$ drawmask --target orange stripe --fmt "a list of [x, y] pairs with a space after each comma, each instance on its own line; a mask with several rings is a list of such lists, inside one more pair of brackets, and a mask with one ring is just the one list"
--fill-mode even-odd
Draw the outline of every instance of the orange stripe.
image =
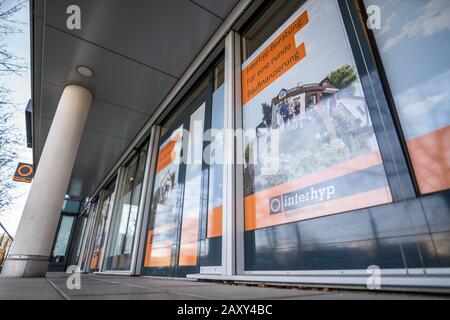
[[180, 134], [176, 133], [173, 137], [171, 137], [167, 144], [160, 148], [158, 156], [157, 166], [156, 168], [156, 172], [159, 173], [168, 166], [175, 160], [176, 156], [175, 151], [175, 147], [178, 142], [180, 138]]
[[199, 222], [198, 217], [184, 217], [182, 223], [181, 235], [180, 239], [179, 264], [180, 266], [193, 265], [197, 265], [198, 248], [197, 244], [198, 238], [198, 230]]
[[[270, 214], [269, 203], [268, 199], [290, 191], [302, 188], [356, 172], [378, 165], [382, 164], [382, 160], [379, 151], [373, 153], [361, 156], [334, 166], [330, 167], [278, 186], [273, 187], [256, 193], [245, 198], [245, 220], [246, 230], [250, 230], [270, 225], [270, 223], [263, 222]], [[281, 215], [274, 215], [272, 219], [277, 220], [276, 224], [284, 223], [280, 217]]]
[[153, 230], [149, 230], [148, 232], [146, 250], [144, 262], [144, 267], [163, 267], [171, 265], [172, 245], [172, 240], [165, 240], [161, 241], [153, 242]]
[[[258, 205], [256, 212], [247, 214], [249, 212], [247, 206], [246, 209], [245, 230], [248, 231], [266, 227], [295, 222], [331, 215], [338, 213], [365, 208], [387, 203], [392, 202], [392, 198], [389, 187], [386, 187], [375, 190], [350, 196], [327, 202], [313, 205], [299, 209], [281, 213], [279, 214], [271, 215], [268, 206], [268, 201], [261, 202]], [[252, 216], [252, 219], [248, 219], [247, 216]]]
[[218, 237], [222, 235], [222, 214], [223, 206], [220, 206], [209, 210], [208, 214], [207, 229], [207, 238], [209, 238]]
[[98, 268], [98, 264], [102, 255], [103, 251], [103, 249], [102, 247], [98, 248], [98, 247], [94, 249], [93, 255], [91, 260], [90, 269], [96, 269]]
[[22, 179], [14, 177], [13, 176], [13, 181], [17, 182], [21, 182], [30, 183], [32, 182], [31, 178], [29, 179]]
[[407, 144], [409, 152], [413, 165], [415, 174], [421, 193], [425, 194], [448, 189], [450, 188], [450, 126], [447, 127], [408, 141]]

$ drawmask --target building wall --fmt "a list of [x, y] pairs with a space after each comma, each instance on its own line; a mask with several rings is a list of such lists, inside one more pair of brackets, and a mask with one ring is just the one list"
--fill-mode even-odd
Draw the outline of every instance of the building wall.
[[[233, 169], [234, 178], [227, 181], [225, 169], [222, 183], [233, 190], [235, 196], [227, 199], [223, 194], [222, 231], [219, 238], [205, 238], [208, 210], [213, 204], [201, 206], [198, 234], [197, 258], [191, 269], [177, 273], [180, 238], [170, 245], [172, 263], [163, 266], [153, 265], [146, 259], [153, 235], [151, 224], [155, 216], [155, 179], [159, 158], [158, 151], [168, 131], [175, 129], [173, 125], [165, 127], [167, 123], [178, 123], [183, 105], [195, 91], [195, 86], [181, 101], [172, 113], [156, 122], [150, 138], [145, 176], [141, 199], [136, 210], [138, 223], [132, 257], [137, 263], [124, 272], [181, 276], [191, 273], [202, 273], [202, 267], [217, 267], [215, 272], [225, 274], [227, 262], [239, 266], [230, 274], [243, 274], [281, 272], [364, 270], [374, 265], [384, 269], [412, 272], [423, 275], [432, 268], [443, 275], [450, 266], [450, 193], [446, 184], [449, 174], [448, 135], [441, 134], [428, 149], [413, 144], [417, 135], [410, 139], [411, 122], [398, 111], [404, 102], [395, 98], [399, 92], [391, 83], [401, 81], [386, 67], [392, 58], [385, 54], [380, 43], [383, 34], [367, 29], [354, 1], [334, 1], [276, 2], [278, 14], [272, 15], [273, 31], [268, 27], [261, 43], [236, 41], [236, 55], [230, 55], [225, 44], [225, 70], [235, 63], [241, 65], [244, 72], [285, 29], [297, 21], [303, 21], [304, 26], [296, 31], [306, 47], [299, 51], [301, 58], [288, 69], [294, 72], [300, 63], [311, 63], [310, 69], [299, 69], [298, 76], [302, 85], [320, 83], [328, 75], [332, 75], [332, 67], [326, 74], [316, 62], [334, 58], [332, 49], [326, 47], [326, 42], [338, 47], [334, 54], [353, 64], [358, 79], [349, 87], [340, 87], [335, 83], [329, 96], [337, 96], [332, 103], [322, 106], [331, 118], [338, 117], [329, 110], [343, 105], [348, 117], [358, 114], [360, 136], [369, 132], [371, 144], [364, 144], [377, 158], [376, 169], [355, 171], [360, 175], [342, 180], [347, 193], [337, 194], [337, 209], [329, 209], [328, 204], [316, 204], [306, 211], [299, 207], [294, 214], [284, 212], [282, 217], [269, 208], [272, 194], [258, 184], [258, 168], [249, 162], [249, 158], [264, 159], [269, 155], [255, 155], [251, 148], [239, 150], [244, 155], [245, 163]], [[265, 128], [269, 126], [260, 105], [266, 92], [271, 115], [280, 113], [279, 127], [285, 126], [281, 108], [272, 101], [281, 101], [278, 92], [301, 85], [283, 75], [245, 97], [246, 84], [239, 99], [240, 91], [227, 90], [227, 86], [233, 86], [225, 75], [224, 107], [236, 108], [229, 119], [225, 110], [221, 110], [225, 121], [235, 122], [237, 128]], [[336, 20], [341, 33], [330, 38], [323, 29], [324, 38], [316, 42], [318, 30], [310, 29], [317, 26], [322, 14], [320, 8], [337, 12]], [[252, 38], [251, 27], [264, 19], [266, 5], [273, 9], [268, 2], [258, 8], [253, 8], [252, 18], [238, 23], [245, 26], [236, 36]], [[91, 216], [91, 224], [83, 245], [83, 265], [90, 265], [84, 260], [92, 254], [92, 242], [95, 232], [95, 211]], [[431, 112], [422, 116], [432, 118], [439, 114], [440, 127], [446, 128], [450, 122], [448, 100], [444, 99], [438, 113]], [[209, 70], [210, 82], [206, 91], [207, 121], [214, 119], [212, 104], [213, 64]], [[298, 175], [298, 186], [288, 177], [289, 189], [283, 189], [280, 195], [316, 185], [301, 182], [303, 175]], [[437, 168], [430, 181], [425, 173], [427, 166], [422, 163], [425, 158], [429, 168]], [[303, 135], [293, 136], [286, 135], [288, 144], [302, 139]], [[366, 194], [376, 187], [382, 192], [371, 198]], [[213, 193], [207, 184], [202, 184], [205, 197]], [[300, 120], [291, 124], [297, 130], [304, 130]], [[239, 49], [241, 43], [250, 54], [242, 56]], [[429, 125], [427, 133], [443, 130]], [[333, 44], [333, 40], [344, 35], [344, 42]], [[253, 100], [257, 106], [253, 114], [249, 111]], [[260, 196], [251, 201], [247, 198], [260, 191]], [[345, 130], [338, 138], [347, 143]], [[123, 184], [123, 176], [118, 174], [117, 185]], [[302, 119], [305, 110], [312, 109], [307, 106], [297, 116]], [[367, 5], [378, 1], [358, 2], [360, 6]], [[180, 233], [182, 222], [181, 218], [176, 221]], [[243, 73], [238, 81], [246, 82], [247, 78]], [[319, 43], [325, 43], [319, 50], [313, 47]], [[309, 12], [308, 21], [302, 14], [305, 10]], [[347, 91], [352, 91], [352, 97], [344, 98]], [[322, 176], [334, 172], [323, 170]], [[290, 163], [300, 160], [291, 156]], [[370, 157], [360, 158], [360, 164]], [[393, 13], [402, 8], [391, 8]], [[423, 154], [417, 161], [418, 151]], [[314, 170], [310, 176], [319, 175]], [[104, 240], [108, 243], [113, 235]], [[359, 101], [366, 101], [361, 107]], [[115, 221], [113, 216], [107, 222]], [[414, 11], [412, 7], [403, 9]], [[441, 37], [449, 37], [445, 32]]]

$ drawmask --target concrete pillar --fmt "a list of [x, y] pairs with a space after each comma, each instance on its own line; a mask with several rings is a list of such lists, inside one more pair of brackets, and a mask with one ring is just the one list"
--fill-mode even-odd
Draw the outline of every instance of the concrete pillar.
[[61, 97], [44, 147], [40, 159], [14, 240], [2, 272], [2, 277], [44, 277], [46, 273], [53, 243], [66, 192], [86, 120], [92, 100], [92, 94], [86, 89], [77, 85], [67, 85]]

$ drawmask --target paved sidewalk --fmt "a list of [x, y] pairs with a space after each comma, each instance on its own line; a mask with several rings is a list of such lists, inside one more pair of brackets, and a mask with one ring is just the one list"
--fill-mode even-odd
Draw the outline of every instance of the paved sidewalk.
[[98, 275], [82, 275], [80, 290], [69, 290], [66, 285], [68, 274], [49, 274], [46, 279], [20, 279], [0, 278], [0, 300], [4, 299], [79, 300], [94, 300], [98, 299], [107, 300], [111, 299], [126, 300], [143, 300], [194, 300], [198, 299], [205, 300], [211, 299], [216, 300], [266, 299], [271, 300], [277, 299], [314, 300], [340, 300], [421, 299], [448, 299], [449, 296], [405, 294], [383, 293], [334, 290], [328, 291], [317, 289], [305, 290], [273, 288], [262, 288], [254, 286], [236, 285], [229, 285], [211, 282], [200, 282], [185, 280], [158, 279], [145, 277], [112, 276]]

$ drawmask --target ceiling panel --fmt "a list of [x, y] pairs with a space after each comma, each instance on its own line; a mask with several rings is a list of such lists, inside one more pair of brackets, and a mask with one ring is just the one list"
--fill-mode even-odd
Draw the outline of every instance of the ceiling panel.
[[[104, 100], [141, 112], [150, 114], [167, 94], [176, 81], [176, 79], [110, 52], [102, 49], [87, 42], [79, 40], [65, 33], [46, 26], [44, 57], [43, 62], [43, 80], [52, 84], [61, 85], [71, 82], [81, 84], [92, 90], [95, 96]], [[84, 78], [75, 71], [77, 65], [88, 65], [96, 72], [93, 78]]]
[[[60, 97], [66, 84], [75, 83], [90, 89], [94, 97], [86, 123], [73, 171], [68, 194], [87, 196], [91, 194], [122, 154], [133, 138], [144, 125], [221, 23], [223, 19], [237, 2], [237, 0], [210, 1], [206, 0], [135, 0], [131, 1], [117, 0], [46, 0], [45, 11], [43, 6], [44, 0], [35, 0], [33, 34], [33, 117], [34, 153], [36, 164], [43, 147]], [[81, 7], [82, 30], [70, 30], [66, 29], [67, 5], [77, 4]], [[92, 68], [95, 74], [93, 78], [83, 78], [76, 71], [77, 65], [86, 65]]]
[[[112, 104], [94, 97], [85, 126], [85, 128], [104, 133], [110, 135], [130, 140], [136, 135], [138, 130], [145, 124], [149, 116], [146, 114]], [[43, 82], [42, 85], [43, 103], [44, 107], [41, 114], [42, 117], [50, 120], [54, 117], [60, 97], [64, 88], [47, 82]]]
[[[85, 129], [82, 136], [79, 148], [79, 150], [91, 153], [100, 156], [109, 157], [113, 157], [118, 158], [122, 153], [130, 141], [125, 139], [112, 136], [99, 132], [93, 131], [89, 129]], [[51, 119], [42, 118], [40, 122], [40, 143], [41, 149], [43, 148], [51, 125]]]
[[224, 20], [238, 2], [238, 0], [230, 0], [226, 1], [222, 0], [190, 0], [195, 3], [196, 3], [222, 18]]
[[116, 137], [114, 137], [98, 132], [87, 129], [85, 129], [81, 140], [79, 149], [88, 152], [104, 156], [119, 157], [130, 142], [131, 141]]
[[[131, 58], [168, 73], [179, 78], [220, 24], [222, 20], [188, 0], [136, 0], [132, 1], [116, 0], [47, 0], [47, 6], [46, 19], [48, 24]], [[76, 4], [80, 7], [82, 16], [81, 25], [81, 30], [68, 30], [66, 26], [66, 8], [72, 4]]]
[[95, 130], [114, 136], [124, 138], [130, 141], [138, 133], [139, 129], [143, 127], [149, 117], [148, 115], [130, 109], [126, 109], [121, 107], [98, 99], [94, 99], [93, 103], [86, 122], [86, 128]]
[[118, 158], [99, 155], [79, 150], [77, 156], [71, 179], [72, 183], [69, 186], [69, 194], [75, 195], [76, 194], [88, 194], [92, 193], [94, 188], [111, 168]]

